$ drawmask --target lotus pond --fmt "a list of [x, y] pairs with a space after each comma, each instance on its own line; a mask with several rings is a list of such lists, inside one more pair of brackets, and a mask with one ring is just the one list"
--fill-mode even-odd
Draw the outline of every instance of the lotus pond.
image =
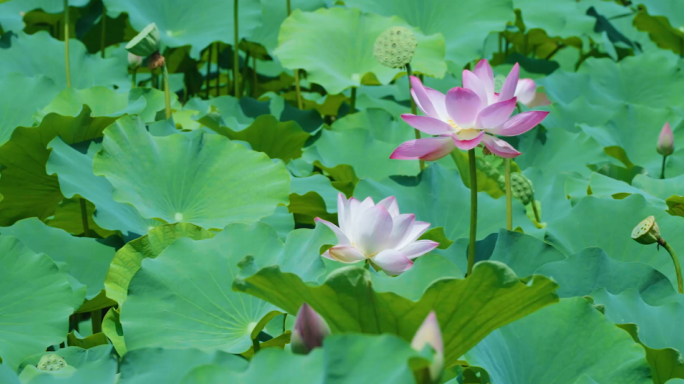
[[684, 1], [673, 0], [0, 0], [0, 384], [81, 384], [350, 383], [611, 384], [684, 383], [684, 291], [678, 255], [684, 255], [684, 45]]

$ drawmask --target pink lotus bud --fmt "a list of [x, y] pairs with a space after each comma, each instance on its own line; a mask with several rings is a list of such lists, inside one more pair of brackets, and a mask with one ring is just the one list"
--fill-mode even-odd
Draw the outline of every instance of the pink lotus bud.
[[325, 320], [306, 303], [304, 303], [298, 312], [291, 337], [291, 347], [293, 352], [300, 354], [307, 354], [313, 349], [322, 346], [323, 340], [331, 332]]
[[527, 106], [535, 99], [536, 93], [536, 85], [533, 79], [525, 78], [519, 80], [516, 87], [515, 94], [518, 101]]
[[142, 61], [142, 57], [131, 53], [128, 53], [128, 62], [129, 68], [136, 68], [140, 66]]
[[663, 127], [660, 133], [657, 144], [657, 152], [663, 156], [667, 156], [671, 155], [674, 151], [674, 137], [669, 122], [666, 122]]
[[431, 380], [435, 382], [440, 378], [443, 370], [444, 362], [444, 350], [442, 337], [441, 333], [435, 312], [431, 311], [417, 331], [411, 343], [412, 348], [418, 351], [422, 351], [425, 346], [428, 345], [432, 348], [434, 352], [432, 365], [429, 368]]

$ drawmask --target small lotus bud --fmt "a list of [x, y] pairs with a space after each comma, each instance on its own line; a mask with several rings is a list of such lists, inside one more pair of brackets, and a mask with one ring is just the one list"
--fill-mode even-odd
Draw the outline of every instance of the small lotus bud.
[[536, 85], [534, 80], [528, 78], [519, 79], [515, 92], [515, 96], [517, 97], [517, 101], [529, 107], [530, 107], [536, 96]]
[[324, 337], [331, 333], [330, 329], [324, 319], [307, 304], [305, 302], [301, 307], [297, 314], [291, 337], [291, 347], [293, 352], [300, 354], [308, 354], [312, 349], [322, 346]]
[[657, 146], [657, 152], [663, 156], [667, 156], [671, 155], [674, 151], [674, 137], [669, 122], [666, 122], [661, 131], [658, 139]]
[[534, 196], [534, 191], [532, 183], [529, 179], [527, 179], [522, 173], [516, 172], [511, 174], [511, 191], [513, 196], [521, 201], [525, 205], [529, 204], [533, 200]]
[[377, 61], [383, 65], [392, 68], [398, 68], [403, 67], [409, 64], [415, 52], [417, 45], [417, 41], [412, 30], [405, 27], [391, 27], [378, 36], [374, 45], [374, 55]]
[[49, 354], [42, 357], [37, 365], [37, 368], [44, 371], [56, 371], [61, 369], [67, 366], [65, 359], [55, 354]]
[[636, 241], [642, 244], [647, 245], [659, 242], [662, 240], [659, 229], [654, 216], [649, 216], [638, 224], [633, 230], [631, 237]]
[[138, 56], [147, 57], [160, 50], [160, 34], [155, 23], [152, 23], [148, 25], [125, 46], [128, 51]]
[[142, 61], [142, 57], [131, 53], [129, 51], [128, 56], [128, 64], [129, 68], [133, 69], [138, 67], [140, 66]]
[[411, 343], [412, 348], [417, 351], [422, 351], [425, 346], [428, 345], [434, 350], [433, 360], [431, 365], [429, 368], [431, 380], [434, 382], [438, 381], [442, 373], [444, 362], [444, 347], [441, 333], [435, 312], [431, 311], [426, 318], [417, 331]]

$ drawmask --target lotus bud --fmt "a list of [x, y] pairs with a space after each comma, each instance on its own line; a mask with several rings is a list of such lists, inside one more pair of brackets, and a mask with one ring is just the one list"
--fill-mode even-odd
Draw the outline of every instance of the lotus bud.
[[294, 353], [303, 354], [307, 354], [313, 349], [322, 346], [324, 338], [331, 333], [330, 329], [324, 319], [307, 304], [305, 302], [299, 309], [291, 336], [291, 348]]
[[409, 64], [415, 52], [417, 45], [417, 41], [412, 30], [405, 27], [391, 27], [379, 35], [374, 44], [374, 55], [377, 61], [383, 65], [392, 68], [398, 68], [403, 67]]
[[42, 357], [37, 365], [37, 369], [45, 371], [56, 371], [61, 369], [67, 366], [65, 359], [55, 354], [49, 354]]
[[669, 122], [666, 122], [661, 131], [658, 139], [657, 146], [657, 152], [663, 156], [667, 156], [671, 155], [674, 151], [674, 137]]
[[417, 331], [411, 343], [412, 348], [417, 351], [422, 351], [425, 346], [429, 345], [434, 351], [432, 364], [429, 366], [430, 377], [433, 382], [437, 382], [441, 376], [444, 364], [444, 347], [441, 333], [435, 312], [431, 311], [426, 318]]
[[656, 243], [660, 243], [662, 240], [659, 228], [655, 220], [655, 216], [649, 216], [638, 224], [633, 230], [631, 236], [633, 239], [639, 243], [647, 245]]
[[142, 61], [142, 57], [131, 53], [129, 51], [128, 56], [128, 67], [132, 69], [137, 68], [141, 65]]
[[129, 52], [142, 57], [148, 57], [160, 50], [160, 34], [155, 23], [152, 23], [148, 25], [125, 46], [125, 47]]

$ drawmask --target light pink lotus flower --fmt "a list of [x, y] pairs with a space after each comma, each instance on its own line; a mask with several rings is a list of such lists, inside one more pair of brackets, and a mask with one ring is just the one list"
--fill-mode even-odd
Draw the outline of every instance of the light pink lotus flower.
[[503, 158], [512, 158], [521, 154], [508, 143], [494, 136], [516, 136], [528, 131], [541, 122], [549, 112], [542, 111], [529, 111], [510, 117], [516, 107], [517, 99], [514, 95], [517, 87], [519, 75], [519, 67], [517, 63], [510, 72], [499, 93], [495, 93], [493, 71], [487, 60], [481, 60], [473, 71], [463, 70], [463, 87], [455, 87], [445, 95], [438, 91], [424, 86], [417, 77], [411, 77], [412, 95], [417, 105], [425, 116], [406, 114], [401, 116], [409, 125], [425, 133], [439, 136], [408, 141], [399, 146], [389, 158], [396, 159], [409, 159], [436, 160], [447, 155], [456, 148], [470, 150], [482, 144], [493, 153]]
[[666, 122], [663, 127], [660, 133], [657, 144], [657, 152], [663, 156], [667, 156], [671, 155], [674, 151], [674, 137], [669, 122]]
[[442, 336], [435, 312], [431, 311], [417, 331], [412, 340], [411, 345], [413, 349], [419, 352], [427, 345], [428, 345], [434, 350], [433, 361], [429, 368], [430, 374], [432, 381], [437, 381], [441, 376], [444, 364], [444, 349]]
[[329, 335], [331, 331], [325, 320], [306, 303], [303, 303], [298, 312], [296, 317], [295, 322], [291, 336], [291, 347], [293, 352], [300, 354], [307, 354], [313, 349], [322, 346], [324, 338]]
[[414, 214], [400, 214], [395, 197], [385, 198], [376, 205], [369, 196], [362, 202], [352, 197], [348, 200], [341, 192], [338, 196], [338, 215], [339, 227], [332, 223], [318, 218], [314, 221], [323, 223], [331, 229], [337, 237], [339, 244], [327, 250], [322, 256], [345, 263], [353, 263], [369, 259], [373, 264], [391, 275], [396, 275], [412, 267], [414, 259], [436, 248], [440, 244], [430, 240], [417, 240], [429, 227], [430, 223], [417, 221]]

